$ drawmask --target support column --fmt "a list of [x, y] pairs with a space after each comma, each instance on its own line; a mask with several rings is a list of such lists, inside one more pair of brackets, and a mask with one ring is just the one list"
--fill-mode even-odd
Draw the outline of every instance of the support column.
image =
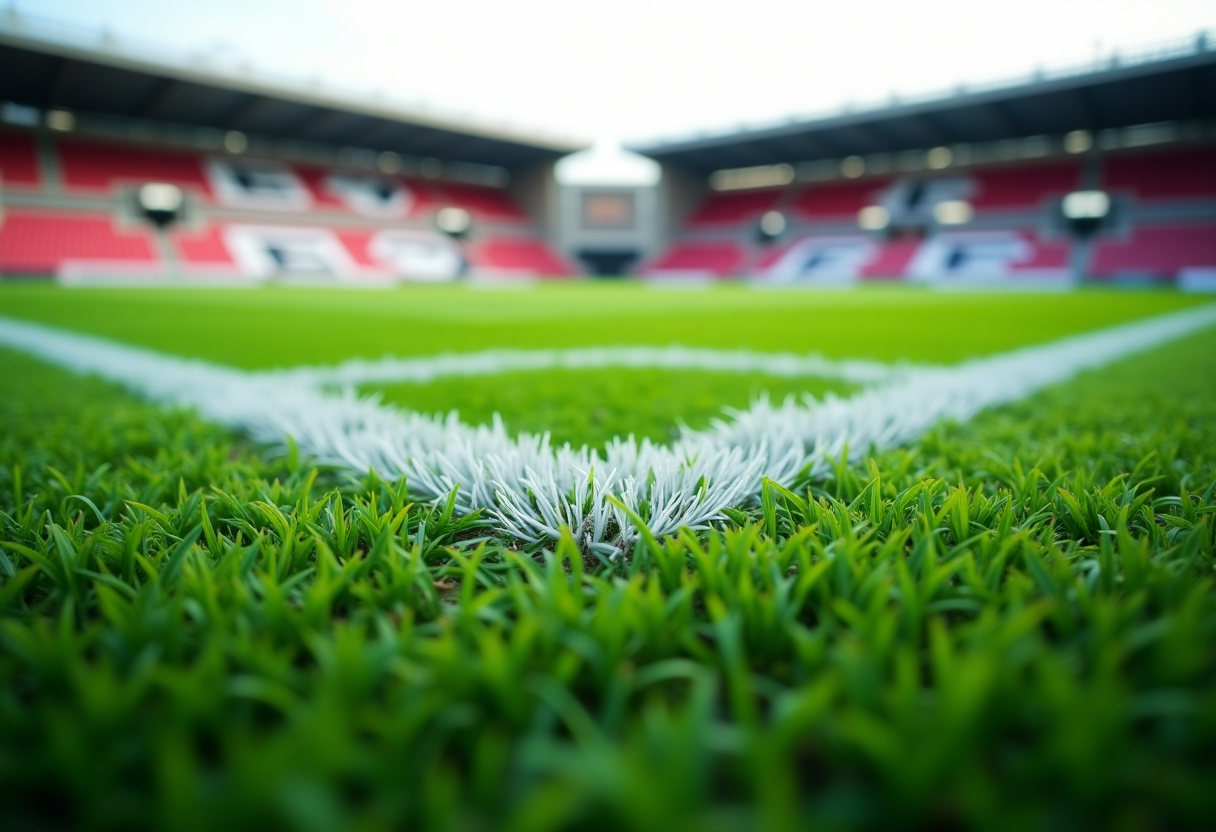
[[672, 244], [677, 233], [692, 212], [701, 201], [707, 189], [706, 177], [669, 164], [665, 162], [662, 166], [662, 175], [659, 185], [658, 216], [659, 222], [657, 246], [658, 250], [665, 250]]
[[155, 226], [154, 239], [157, 253], [163, 264], [165, 277], [172, 279], [181, 277], [180, 261], [167, 227]]
[[39, 170], [46, 192], [53, 194], [58, 194], [62, 192], [62, 172], [59, 163], [59, 158], [55, 151], [54, 143], [51, 134], [44, 129], [40, 129], [36, 136], [36, 148]]
[[[1074, 283], [1081, 283], [1089, 277], [1092, 264], [1093, 244], [1093, 233], [1082, 237], [1073, 237], [1070, 255], [1070, 266]], [[1102, 181], [1102, 152], [1096, 140], [1082, 160], [1081, 188], [1085, 190], [1100, 190]]]

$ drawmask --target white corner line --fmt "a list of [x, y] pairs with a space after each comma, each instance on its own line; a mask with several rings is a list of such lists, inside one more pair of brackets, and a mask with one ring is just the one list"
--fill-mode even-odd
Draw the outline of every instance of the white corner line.
[[387, 479], [407, 478], [414, 497], [439, 500], [457, 487], [460, 512], [484, 511], [500, 533], [528, 544], [555, 539], [563, 526], [573, 529], [584, 549], [612, 557], [629, 549], [638, 532], [618, 502], [642, 517], [654, 535], [669, 534], [684, 525], [698, 530], [723, 517], [723, 511], [755, 500], [763, 475], [783, 484], [826, 475], [843, 449], [882, 449], [912, 441], [941, 419], [968, 420], [982, 409], [1017, 400], [1086, 371], [1216, 324], [1216, 304], [1127, 323], [948, 367], [909, 370], [851, 397], [773, 403], [763, 398], [745, 410], [733, 411], [704, 431], [687, 431], [671, 446], [630, 438], [613, 440], [605, 449], [552, 447], [547, 436], [511, 436], [498, 418], [489, 426], [468, 426], [454, 416], [435, 418], [383, 405], [350, 392], [330, 393], [316, 387], [327, 371], [251, 373], [0, 316], [0, 343], [81, 374], [95, 374], [162, 404], [194, 408], [205, 419], [246, 432], [260, 441], [282, 444], [290, 436], [306, 456], [359, 473], [374, 470]]
[[520, 371], [625, 369], [694, 370], [740, 374], [755, 373], [784, 378], [814, 377], [863, 384], [890, 381], [930, 367], [905, 363], [890, 364], [862, 359], [830, 359], [818, 354], [699, 348], [680, 346], [611, 346], [558, 349], [498, 349], [408, 358], [385, 357], [377, 360], [352, 359], [330, 367], [304, 366], [261, 373], [311, 386], [343, 386], [376, 383], [427, 383], [441, 378], [485, 376]]

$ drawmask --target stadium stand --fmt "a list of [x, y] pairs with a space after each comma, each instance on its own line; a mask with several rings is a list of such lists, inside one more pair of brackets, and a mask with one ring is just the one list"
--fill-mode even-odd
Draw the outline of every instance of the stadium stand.
[[352, 279], [385, 279], [405, 273], [416, 279], [429, 280], [444, 279], [460, 271], [463, 263], [462, 254], [453, 242], [433, 233], [396, 229], [350, 228], [277, 224], [230, 223], [212, 225], [201, 231], [178, 229], [173, 232], [173, 241], [184, 272], [198, 277], [246, 275], [268, 277], [287, 268], [299, 274], [321, 274]]
[[464, 184], [444, 182], [435, 184], [438, 198], [445, 203], [463, 208], [476, 217], [514, 222], [528, 222], [528, 216], [501, 190]]
[[[111, 278], [126, 268], [162, 270], [189, 277], [265, 278], [280, 273], [323, 274], [354, 279], [402, 276], [433, 281], [467, 271], [488, 277], [566, 276], [572, 269], [545, 244], [530, 218], [503, 189], [354, 170], [335, 170], [263, 158], [237, 157], [74, 136], [43, 135], [61, 186], [53, 189], [41, 177], [34, 132], [0, 131], [0, 191], [9, 207], [0, 222], [0, 274], [103, 275]], [[138, 214], [132, 193], [140, 186], [151, 182], [178, 185], [188, 198], [184, 221], [169, 227], [164, 248], [156, 245], [154, 228]], [[444, 207], [464, 208], [475, 220], [467, 241], [453, 242], [433, 228], [433, 216]]]
[[[1086, 64], [1038, 69], [1019, 78], [962, 85], [939, 94], [904, 96], [727, 130], [708, 130], [631, 145], [629, 149], [655, 160], [663, 170], [658, 192], [668, 210], [663, 249], [642, 266], [640, 274], [659, 276], [685, 266], [719, 277], [741, 277], [778, 282], [828, 282], [881, 279], [929, 281], [1175, 281], [1185, 288], [1216, 287], [1216, 53], [1208, 32]], [[780, 210], [785, 221], [759, 228], [763, 210]], [[775, 182], [789, 185], [744, 190], [744, 185]]]
[[1216, 219], [1205, 222], [1180, 223], [1161, 226], [1145, 224], [1132, 228], [1127, 235], [1107, 237], [1096, 244], [1092, 271], [1095, 276], [1104, 279], [1132, 278], [1169, 279], [1188, 269], [1216, 267]]
[[192, 271], [210, 271], [235, 272], [236, 262], [222, 239], [222, 227], [217, 224], [212, 224], [202, 229], [175, 228], [171, 232], [171, 240], [180, 260]]
[[1216, 199], [1216, 149], [1205, 147], [1188, 149], [1166, 154], [1158, 152], [1120, 154], [1111, 158], [1104, 171], [1103, 186], [1116, 194], [1126, 194], [1143, 203], [1171, 200]]
[[994, 169], [969, 171], [965, 176], [974, 182], [974, 189], [968, 199], [978, 215], [987, 211], [1032, 210], [1042, 208], [1047, 201], [1059, 199], [1064, 195], [1081, 187], [1081, 164], [1075, 159], [1054, 162], [1023, 164]]
[[[425, 217], [446, 203], [443, 197], [432, 192], [423, 181], [411, 178], [384, 175], [338, 176], [325, 169], [299, 166], [295, 170], [308, 189], [318, 209], [390, 218]], [[401, 204], [394, 209], [393, 200]]]
[[150, 232], [145, 228], [118, 229], [112, 216], [104, 214], [88, 214], [72, 211], [32, 211], [8, 208], [5, 212], [0, 228], [0, 273], [35, 275], [67, 271], [99, 265], [129, 267], [145, 270], [158, 264]]
[[381, 232], [367, 229], [335, 229], [334, 233], [342, 245], [349, 253], [354, 262], [362, 269], [375, 270], [381, 267], [381, 262], [373, 253], [374, 241]]
[[565, 276], [571, 274], [571, 267], [553, 253], [541, 240], [522, 238], [518, 239], [488, 239], [470, 248], [469, 255], [473, 265], [487, 271], [519, 276], [539, 275], [548, 276]]
[[727, 225], [739, 225], [755, 221], [765, 212], [775, 207], [782, 194], [781, 190], [759, 190], [742, 192], [712, 193], [705, 199], [688, 221], [689, 227], [707, 227]]
[[878, 201], [878, 195], [888, 179], [869, 179], [862, 181], [856, 181], [807, 186], [799, 190], [790, 205], [795, 215], [810, 220], [826, 220], [835, 219], [853, 222], [861, 209]]
[[676, 243], [666, 252], [643, 269], [643, 273], [658, 277], [723, 277], [737, 274], [745, 256], [745, 249], [740, 245], [729, 242], [701, 242], [690, 241]]
[[[708, 194], [683, 223], [668, 249], [642, 267], [641, 273], [658, 277], [692, 273], [717, 277], [747, 276], [782, 281], [1013, 279], [1066, 280], [1070, 275], [1074, 243], [1059, 211], [1066, 194], [1086, 188], [1086, 160], [1071, 156], [1006, 163], [997, 162], [952, 169], [793, 185], [783, 188]], [[1216, 152], [1207, 146], [1114, 151], [1095, 157], [1091, 172], [1115, 200], [1117, 222], [1096, 235], [1088, 275], [1101, 280], [1119, 276], [1169, 281], [1186, 269], [1216, 267]], [[784, 207], [790, 227], [780, 242], [765, 247], [756, 232], [760, 213], [774, 207]], [[934, 207], [946, 200], [966, 200], [973, 214], [963, 225], [946, 227], [934, 222]], [[882, 206], [895, 233], [867, 233], [858, 226], [859, 212], [869, 206]]]
[[197, 155], [154, 148], [141, 145], [128, 145], [86, 140], [73, 137], [60, 139], [55, 145], [65, 191], [108, 192], [122, 185], [135, 186], [149, 182], [162, 182], [176, 185], [200, 199], [211, 200], [212, 192]]
[[[288, 87], [256, 85], [205, 69], [134, 62], [101, 40], [95, 49], [77, 43], [69, 60], [52, 36], [0, 34], [0, 81], [0, 274], [115, 274], [123, 269], [162, 269], [166, 274], [260, 278], [296, 273], [345, 279], [560, 276], [573, 270], [549, 243], [575, 255], [565, 193], [557, 193], [553, 164], [583, 145], [458, 119], [438, 123], [425, 113]], [[632, 232], [642, 276], [824, 282], [885, 279], [1177, 281], [1184, 274], [1216, 275], [1216, 54], [1206, 37], [1143, 51], [1114, 63], [927, 96], [727, 132], [710, 132], [633, 149], [658, 161], [664, 173]], [[163, 234], [143, 214], [134, 193], [151, 182], [177, 185], [186, 195], [180, 214]], [[1109, 197], [1101, 217], [1065, 216], [1063, 200], [1070, 192], [1098, 189]], [[622, 254], [625, 229], [612, 229], [596, 256]], [[759, 228], [762, 215], [775, 209], [784, 215], [778, 231]], [[780, 187], [712, 190], [760, 182], [790, 182]], [[437, 217], [457, 218], [440, 233]], [[89, 79], [106, 77], [104, 92]]]
[[549, 249], [540, 228], [554, 228], [553, 168], [559, 158], [587, 147], [582, 140], [408, 103], [394, 98], [246, 67], [238, 73], [142, 42], [26, 14], [13, 8], [0, 28], [0, 267], [0, 275], [68, 277], [75, 281], [121, 282], [127, 272], [145, 280], [220, 277], [236, 280], [302, 276], [324, 280], [443, 279], [565, 275], [571, 268]]
[[877, 280], [889, 280], [898, 278], [906, 273], [909, 265], [920, 246], [920, 240], [912, 239], [905, 239], [886, 242], [881, 246], [876, 256], [865, 265], [861, 276], [866, 279]]
[[1026, 279], [1057, 280], [1067, 279], [1069, 247], [1057, 241], [1045, 240], [1032, 229], [1005, 229], [988, 231], [949, 231], [928, 237], [917, 246], [903, 273], [912, 279], [929, 281]]

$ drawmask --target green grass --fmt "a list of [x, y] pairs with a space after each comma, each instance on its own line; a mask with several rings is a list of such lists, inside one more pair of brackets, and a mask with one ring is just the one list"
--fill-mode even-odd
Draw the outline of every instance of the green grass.
[[1165, 292], [1126, 293], [1090, 291], [1065, 294], [932, 292], [905, 287], [881, 287], [856, 291], [752, 290], [736, 285], [695, 292], [656, 291], [635, 285], [550, 285], [522, 291], [470, 291], [461, 287], [416, 286], [384, 291], [355, 292], [330, 289], [274, 288], [266, 290], [63, 290], [49, 285], [0, 285], [0, 314], [24, 317], [174, 353], [249, 368], [335, 363], [356, 356], [370, 358], [470, 351], [506, 345], [521, 348], [632, 344], [666, 344], [771, 350], [817, 351], [835, 357], [951, 362], [1040, 342], [1202, 302], [1200, 298]]
[[[0, 351], [0, 820], [6, 829], [563, 829], [707, 830], [824, 828], [1207, 829], [1216, 800], [1216, 333], [1209, 332], [1123, 362], [961, 425], [942, 424], [914, 447], [880, 453], [826, 481], [766, 493], [762, 506], [711, 532], [639, 545], [627, 562], [590, 571], [568, 541], [551, 552], [521, 552], [437, 508], [410, 503], [407, 484], [354, 479], [255, 447], [184, 412], [164, 413], [96, 380], [81, 379]], [[367, 355], [408, 352], [367, 322], [420, 320], [417, 332], [450, 331], [452, 340], [573, 343], [578, 325], [520, 311], [522, 296], [467, 295], [469, 308], [407, 313], [409, 294], [248, 293], [243, 306], [214, 293], [62, 293], [2, 288], [0, 309], [164, 345], [178, 323], [178, 350], [232, 362], [205, 335], [230, 320], [268, 364], [347, 358], [365, 332], [382, 339]], [[1039, 340], [1185, 302], [1170, 295], [1023, 297], [875, 293], [873, 316], [906, 336], [873, 336], [863, 293], [799, 297], [739, 292], [673, 296], [624, 291], [614, 304], [690, 305], [688, 318], [649, 332], [653, 341], [822, 349], [844, 319], [861, 334], [834, 354], [943, 360]], [[249, 326], [279, 301], [316, 327], [279, 342], [288, 325]], [[596, 314], [638, 340], [665, 315], [613, 317], [607, 293]], [[737, 328], [710, 334], [688, 321], [732, 317]], [[507, 323], [476, 317], [501, 302]], [[971, 323], [937, 332], [964, 308]]]
[[[1036, 343], [1198, 303], [1200, 299], [1164, 292], [1117, 293], [1094, 291], [1065, 294], [930, 292], [907, 287], [873, 287], [857, 291], [751, 290], [735, 285], [694, 292], [657, 291], [630, 284], [553, 284], [529, 290], [475, 291], [451, 286], [410, 286], [370, 292], [274, 287], [263, 290], [65, 290], [46, 285], [0, 284], [0, 314], [26, 318], [164, 351], [251, 369], [334, 363], [357, 357], [410, 356], [511, 346], [516, 348], [648, 344], [817, 352], [834, 357], [947, 363]], [[442, 379], [426, 384], [373, 384], [362, 392], [380, 392], [386, 401], [426, 413], [458, 411], [466, 422], [481, 423], [498, 411], [513, 432], [551, 432], [556, 443], [597, 444], [631, 433], [657, 440], [672, 439], [680, 423], [701, 429], [725, 407], [745, 407], [764, 391], [776, 398], [805, 393], [847, 392], [851, 385], [820, 380], [687, 372], [598, 370], [507, 373], [499, 376]]]
[[752, 373], [746, 374], [637, 369], [633, 370], [585, 370], [521, 371], [480, 378], [448, 378], [424, 384], [371, 385], [366, 390], [380, 392], [384, 401], [424, 413], [458, 411], [463, 421], [473, 424], [488, 423], [497, 412], [511, 431], [535, 433], [550, 431], [554, 443], [603, 445], [614, 437], [632, 434], [665, 443], [677, 437], [679, 423], [699, 430], [721, 415], [724, 407], [744, 408], [764, 393], [777, 399], [805, 394], [820, 396], [830, 391], [843, 396], [855, 387], [848, 383], [811, 378], [791, 379]]

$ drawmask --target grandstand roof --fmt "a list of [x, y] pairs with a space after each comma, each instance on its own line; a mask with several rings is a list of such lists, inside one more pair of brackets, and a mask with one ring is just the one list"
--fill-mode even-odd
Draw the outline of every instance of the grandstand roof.
[[427, 107], [402, 105], [372, 93], [354, 94], [317, 82], [309, 83], [274, 77], [243, 64], [216, 65], [214, 61], [120, 41], [105, 33], [39, 20], [9, 9], [0, 16], [0, 100], [45, 110], [63, 108], [81, 113], [244, 132], [254, 136], [391, 152], [412, 156], [496, 166], [512, 171], [586, 148], [586, 142], [436, 112]]
[[1216, 45], [1206, 33], [1191, 39], [1153, 46], [1083, 67], [1036, 73], [1030, 79], [957, 89], [946, 95], [925, 96], [914, 100], [893, 98], [876, 107], [861, 109], [847, 108], [834, 114], [712, 134], [630, 145], [630, 149], [664, 163], [702, 172], [860, 155], [901, 152], [943, 145], [999, 141], [1039, 135], [1058, 135], [1081, 129], [1096, 131], [1159, 122], [1216, 118]]

